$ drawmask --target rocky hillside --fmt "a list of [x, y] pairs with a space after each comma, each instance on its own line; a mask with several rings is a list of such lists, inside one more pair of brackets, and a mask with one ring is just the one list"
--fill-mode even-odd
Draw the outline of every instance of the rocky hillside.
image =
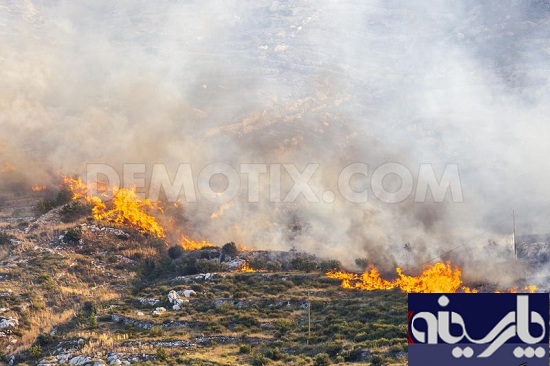
[[27, 365], [116, 365], [125, 364], [250, 365], [406, 364], [406, 296], [398, 291], [364, 292], [347, 291], [340, 288], [339, 281], [327, 278], [322, 271], [339, 264], [295, 252], [242, 251], [231, 255], [220, 248], [213, 247], [194, 251], [183, 251], [168, 241], [142, 234], [130, 227], [95, 221], [89, 216], [85, 203], [71, 202], [53, 209], [42, 215], [35, 215], [39, 202], [34, 200], [34, 210], [15, 215], [12, 207], [4, 212], [0, 232], [0, 363]]

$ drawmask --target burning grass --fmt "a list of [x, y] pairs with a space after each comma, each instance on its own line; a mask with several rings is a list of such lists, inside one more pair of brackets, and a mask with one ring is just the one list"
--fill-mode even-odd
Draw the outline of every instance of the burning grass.
[[135, 188], [130, 189], [113, 187], [109, 192], [104, 192], [106, 196], [112, 195], [112, 199], [107, 203], [101, 197], [88, 195], [88, 186], [80, 179], [66, 178], [63, 181], [69, 188], [73, 194], [73, 200], [84, 199], [92, 205], [92, 214], [95, 220], [108, 220], [120, 224], [129, 224], [137, 228], [142, 232], [149, 233], [161, 238], [165, 237], [165, 230], [155, 218], [146, 211], [161, 210], [158, 204], [147, 199], [142, 200], [137, 196]]
[[[342, 281], [342, 287], [346, 289], [354, 289], [367, 291], [376, 290], [387, 290], [397, 288], [406, 293], [453, 293], [457, 292], [470, 293], [478, 293], [479, 289], [469, 287], [464, 285], [461, 278], [462, 270], [453, 266], [449, 263], [438, 262], [432, 265], [425, 267], [422, 273], [417, 276], [411, 276], [404, 274], [402, 268], [395, 268], [398, 276], [395, 280], [387, 280], [382, 278], [376, 267], [372, 266], [369, 271], [359, 274], [343, 271], [329, 271], [326, 275], [330, 278], [338, 279]], [[522, 291], [532, 292], [536, 291], [536, 286], [527, 286]], [[507, 291], [510, 292], [517, 292], [518, 288], [514, 288]]]

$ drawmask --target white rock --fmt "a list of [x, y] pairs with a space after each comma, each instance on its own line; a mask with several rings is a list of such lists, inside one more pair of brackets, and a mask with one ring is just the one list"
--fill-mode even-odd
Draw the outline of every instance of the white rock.
[[0, 316], [0, 329], [11, 327], [13, 327], [14, 328], [18, 326], [18, 320], [15, 318], [11, 317], [5, 318], [1, 318]]
[[[186, 298], [190, 298], [192, 294], [193, 295], [196, 295], [196, 292], [193, 290], [185, 290], [184, 289], [183, 294]], [[206, 277], [205, 278], [206, 280]]]
[[91, 359], [87, 357], [81, 356], [75, 356], [77, 357], [73, 357], [69, 362], [69, 365], [75, 365], [80, 366], [85, 364], [92, 361], [91, 360]]
[[179, 298], [179, 296], [177, 292], [173, 290], [171, 290], [168, 294], [168, 300], [171, 304], [175, 304], [176, 302]]
[[144, 316], [145, 314], [143, 312], [139, 311], [138, 310], [136, 314], [138, 315], [136, 316]]
[[163, 307], [158, 307], [151, 313], [154, 315], [160, 315], [166, 312], [166, 309]]
[[181, 310], [181, 309], [180, 305], [176, 305], [178, 304], [174, 305], [173, 305], [172, 309], [175, 311], [177, 311]]

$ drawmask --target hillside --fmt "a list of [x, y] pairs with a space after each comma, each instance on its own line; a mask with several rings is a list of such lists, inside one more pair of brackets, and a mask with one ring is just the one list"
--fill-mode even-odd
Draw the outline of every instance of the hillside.
[[[85, 203], [70, 202], [35, 218], [13, 215], [13, 206], [5, 206], [1, 231], [0, 260], [0, 304], [2, 359], [5, 363], [15, 356], [15, 364], [39, 365], [74, 364], [82, 365], [125, 364], [251, 365], [284, 364], [299, 365], [336, 363], [343, 364], [406, 364], [406, 295], [396, 290], [367, 292], [342, 290], [338, 280], [330, 279], [318, 270], [332, 263], [296, 252], [269, 252], [245, 251], [238, 254], [253, 266], [272, 269], [255, 272], [250, 268], [231, 270], [227, 267], [240, 260], [233, 258], [218, 262], [220, 250], [215, 248], [168, 254], [169, 242], [141, 233], [129, 226], [94, 221], [86, 212]], [[177, 291], [179, 310], [175, 310], [167, 295], [172, 291]], [[311, 317], [310, 334], [308, 320], [309, 304]]]

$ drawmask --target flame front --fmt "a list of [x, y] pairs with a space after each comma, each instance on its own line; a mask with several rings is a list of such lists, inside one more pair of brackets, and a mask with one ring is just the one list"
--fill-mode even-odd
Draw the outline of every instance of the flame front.
[[180, 244], [184, 250], [189, 251], [202, 249], [206, 247], [212, 247], [215, 246], [211, 243], [207, 241], [195, 241], [190, 239], [185, 236], [182, 235], [180, 239]]
[[[476, 293], [480, 290], [463, 285], [461, 278], [462, 271], [458, 268], [454, 268], [450, 263], [445, 263], [439, 262], [427, 267], [419, 276], [409, 276], [404, 274], [402, 268], [395, 268], [398, 276], [395, 280], [386, 280], [381, 277], [378, 271], [375, 267], [371, 267], [369, 271], [359, 274], [343, 271], [331, 271], [327, 273], [327, 277], [342, 280], [342, 287], [348, 289], [369, 290], [384, 290], [398, 288], [404, 292], [411, 293], [453, 293], [457, 292], [470, 293]], [[536, 286], [527, 286], [523, 290], [527, 292], [532, 292], [536, 291]], [[512, 289], [507, 292], [517, 292], [517, 289]]]
[[[165, 233], [163, 228], [154, 217], [148, 214], [146, 210], [160, 209], [157, 204], [147, 199], [143, 200], [137, 196], [135, 188], [130, 189], [113, 187], [110, 192], [113, 196], [110, 207], [99, 197], [88, 194], [88, 186], [80, 178], [76, 179], [65, 177], [64, 182], [73, 194], [73, 199], [83, 199], [92, 204], [92, 215], [95, 220], [109, 220], [119, 224], [126, 223], [138, 228], [142, 232], [150, 233], [158, 237], [165, 237]], [[103, 189], [104, 193], [107, 190]]]

